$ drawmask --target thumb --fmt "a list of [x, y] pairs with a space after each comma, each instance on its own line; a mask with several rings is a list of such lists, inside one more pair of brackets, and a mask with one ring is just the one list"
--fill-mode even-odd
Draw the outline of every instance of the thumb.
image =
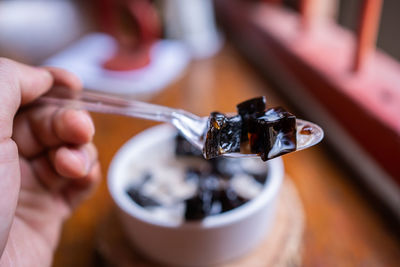
[[4, 58], [0, 58], [0, 141], [11, 137], [12, 131], [12, 125], [14, 116], [20, 105], [23, 105], [34, 100], [49, 90], [53, 83], [53, 78], [49, 71], [41, 68], [37, 68], [29, 66]]
[[0, 58], [0, 258], [6, 244], [16, 208], [20, 186], [20, 173], [18, 151], [16, 144], [11, 140], [14, 116], [21, 104], [24, 104], [32, 101], [45, 92], [50, 89], [53, 83], [53, 79], [49, 72], [43, 69], [36, 68], [27, 66], [4, 58]]

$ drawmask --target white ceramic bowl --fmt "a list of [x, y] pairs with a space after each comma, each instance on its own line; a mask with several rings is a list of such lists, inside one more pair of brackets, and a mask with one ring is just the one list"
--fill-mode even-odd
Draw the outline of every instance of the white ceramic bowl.
[[274, 219], [276, 201], [282, 182], [284, 173], [282, 160], [278, 158], [268, 161], [268, 176], [262, 192], [254, 199], [235, 209], [221, 214], [208, 217], [200, 222], [186, 222], [182, 223], [164, 222], [157, 220], [148, 212], [134, 203], [126, 193], [131, 177], [126, 173], [133, 164], [145, 161], [144, 155], [150, 151], [154, 153], [173, 153], [173, 150], [163, 149], [163, 144], [172, 143], [177, 130], [167, 125], [161, 125], [149, 129], [136, 136], [129, 141], [118, 151], [111, 164], [108, 174], [108, 185], [110, 193], [118, 208], [121, 221], [128, 238], [136, 248], [151, 259], [163, 263], [175, 266], [204, 266], [216, 264], [242, 256], [258, 245], [265, 237]]

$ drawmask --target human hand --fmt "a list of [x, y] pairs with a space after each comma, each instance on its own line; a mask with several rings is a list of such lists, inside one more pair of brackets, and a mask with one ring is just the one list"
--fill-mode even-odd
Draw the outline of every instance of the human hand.
[[49, 106], [26, 106], [55, 85], [63, 85], [75, 90], [80, 90], [82, 86], [75, 76], [63, 70], [54, 68], [34, 68], [0, 57], [0, 266], [50, 266], [54, 252], [58, 242], [63, 221], [70, 215], [73, 209], [94, 187], [100, 179], [100, 168], [97, 159], [97, 152], [91, 141], [94, 134], [94, 126], [88, 112]]

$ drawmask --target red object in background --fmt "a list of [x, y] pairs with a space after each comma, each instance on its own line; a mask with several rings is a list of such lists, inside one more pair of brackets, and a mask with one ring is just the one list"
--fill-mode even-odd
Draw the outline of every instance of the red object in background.
[[362, 71], [362, 67], [367, 64], [370, 57], [370, 54], [374, 53], [376, 41], [379, 25], [380, 16], [383, 3], [383, 0], [364, 0], [362, 3], [362, 7], [359, 20], [359, 25], [357, 33], [357, 40], [356, 49], [354, 57], [354, 62], [353, 71]]
[[119, 46], [115, 55], [104, 63], [103, 68], [116, 71], [122, 71], [138, 69], [150, 64], [150, 50], [153, 43], [160, 37], [160, 25], [156, 9], [150, 1], [146, 0], [102, 0], [99, 12], [99, 23], [102, 30], [113, 36], [117, 41]]
[[299, 2], [299, 7], [301, 15], [301, 20], [300, 24], [303, 30], [307, 31], [308, 29], [309, 31], [312, 26], [313, 22], [313, 17], [317, 14], [315, 14], [317, 2], [315, 2], [319, 0], [303, 0]]

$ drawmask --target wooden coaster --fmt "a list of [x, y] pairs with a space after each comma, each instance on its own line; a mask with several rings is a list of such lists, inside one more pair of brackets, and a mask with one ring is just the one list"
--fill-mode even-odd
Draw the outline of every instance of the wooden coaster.
[[[245, 256], [218, 266], [220, 267], [265, 266], [299, 266], [301, 263], [301, 247], [304, 225], [304, 216], [302, 204], [295, 187], [292, 181], [286, 177], [282, 187], [278, 203], [275, 221], [267, 236], [257, 248]], [[99, 227], [98, 237], [96, 246], [99, 265], [125, 267], [131, 266], [146, 267], [161, 266], [146, 259], [131, 247], [125, 237], [117, 218], [116, 214], [110, 214]]]

